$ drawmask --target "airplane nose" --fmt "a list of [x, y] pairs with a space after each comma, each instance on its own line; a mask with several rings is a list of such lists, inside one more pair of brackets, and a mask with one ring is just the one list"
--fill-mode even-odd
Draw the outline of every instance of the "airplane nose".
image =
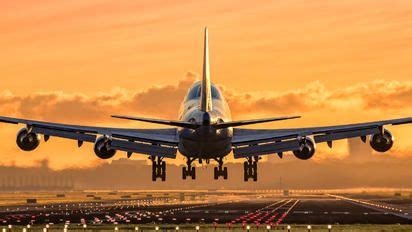
[[211, 124], [211, 116], [209, 112], [204, 112], [202, 118], [202, 125], [207, 126]]

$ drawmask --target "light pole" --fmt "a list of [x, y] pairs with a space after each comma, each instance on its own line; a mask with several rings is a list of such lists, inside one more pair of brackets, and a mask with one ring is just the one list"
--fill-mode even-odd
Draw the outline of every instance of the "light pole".
[[176, 226], [175, 229], [177, 231], [179, 231], [179, 226]]
[[196, 232], [199, 232], [200, 228], [199, 226], [194, 227], [196, 228]]
[[291, 232], [291, 226], [289, 225], [287, 225], [287, 231], [290, 232]]
[[311, 228], [312, 229], [311, 225], [308, 225], [307, 228], [308, 232], [311, 232]]
[[332, 225], [328, 225], [327, 229], [328, 227], [328, 232], [331, 232], [332, 230]]
[[271, 226], [269, 225], [266, 226], [267, 232], [269, 232], [271, 230]]
[[248, 225], [246, 226], [247, 232], [250, 232], [250, 227], [251, 229], [250, 225]]

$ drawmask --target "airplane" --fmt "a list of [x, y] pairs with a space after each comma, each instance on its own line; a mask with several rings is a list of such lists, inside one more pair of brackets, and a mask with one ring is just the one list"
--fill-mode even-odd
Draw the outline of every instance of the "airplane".
[[376, 152], [386, 152], [393, 146], [394, 138], [391, 132], [384, 126], [412, 123], [412, 117], [380, 121], [332, 126], [280, 129], [257, 129], [237, 128], [247, 125], [300, 118], [300, 116], [290, 116], [248, 120], [232, 121], [228, 104], [219, 88], [211, 82], [208, 41], [208, 28], [204, 29], [203, 73], [201, 81], [195, 82], [190, 88], [181, 106], [179, 120], [168, 120], [116, 115], [111, 116], [115, 118], [167, 125], [169, 128], [153, 129], [119, 128], [72, 125], [8, 117], [0, 117], [0, 122], [26, 125], [17, 134], [16, 142], [19, 148], [25, 151], [32, 151], [39, 146], [41, 139], [39, 135], [43, 135], [45, 143], [52, 137], [58, 137], [75, 140], [80, 148], [84, 142], [94, 143], [94, 152], [100, 159], [108, 159], [113, 157], [117, 151], [125, 151], [129, 159], [135, 153], [147, 155], [152, 163], [152, 180], [157, 182], [157, 178], [166, 181], [166, 158], [175, 159], [178, 152], [186, 157], [186, 166], [182, 167], [182, 179], [196, 179], [196, 170], [193, 164], [194, 161], [210, 163], [211, 159], [217, 162], [218, 166], [214, 167], [214, 179], [228, 179], [228, 168], [223, 166], [225, 158], [232, 152], [235, 159], [244, 159], [244, 181], [257, 181], [258, 162], [263, 155], [277, 154], [282, 159], [284, 152], [292, 152], [297, 159], [308, 160], [314, 156], [317, 143], [326, 143], [331, 148], [335, 140], [359, 137], [365, 143], [369, 140], [370, 145]]

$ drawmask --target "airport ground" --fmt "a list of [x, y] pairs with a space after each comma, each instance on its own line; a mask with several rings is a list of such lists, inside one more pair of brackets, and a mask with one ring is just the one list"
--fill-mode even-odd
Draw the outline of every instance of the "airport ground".
[[40, 231], [48, 226], [47, 231], [62, 231], [65, 225], [69, 231], [116, 230], [124, 230], [155, 231], [157, 226], [161, 232], [165, 230], [175, 231], [178, 226], [180, 231], [196, 231], [196, 225], [202, 231], [247, 231], [248, 225], [251, 231], [268, 231], [266, 229], [287, 231], [287, 225], [291, 226], [292, 231], [308, 231], [307, 225], [311, 225], [311, 231], [328, 231], [327, 226], [331, 226], [333, 231], [412, 231], [412, 200], [410, 193], [392, 192], [365, 192], [361, 193], [310, 191], [262, 191], [258, 192], [244, 191], [238, 191], [160, 192], [135, 192], [131, 191], [117, 192], [78, 191], [61, 193], [39, 192], [12, 192], [0, 194], [0, 226], [7, 231], [10, 224], [13, 231], [21, 231], [29, 225], [31, 230]]

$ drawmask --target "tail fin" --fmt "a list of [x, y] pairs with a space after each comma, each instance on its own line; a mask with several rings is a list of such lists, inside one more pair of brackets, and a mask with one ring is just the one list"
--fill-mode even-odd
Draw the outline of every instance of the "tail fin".
[[208, 112], [212, 110], [212, 102], [211, 87], [210, 74], [209, 59], [208, 38], [208, 30], [209, 29], [205, 28], [204, 41], [204, 47], [203, 68], [203, 75], [201, 83], [201, 99], [200, 105], [201, 111], [206, 112]]

